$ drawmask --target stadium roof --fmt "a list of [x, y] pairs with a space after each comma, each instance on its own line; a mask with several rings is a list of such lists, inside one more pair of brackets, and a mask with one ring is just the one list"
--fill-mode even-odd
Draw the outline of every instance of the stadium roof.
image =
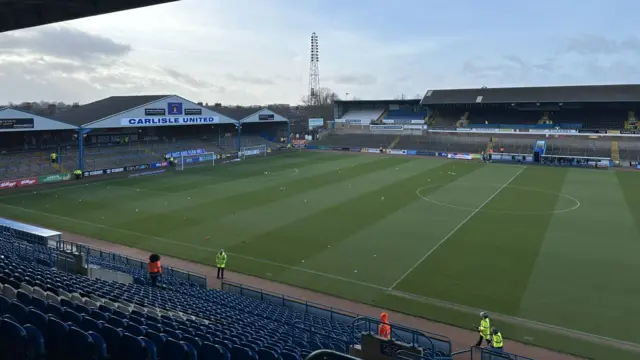
[[238, 120], [239, 121], [264, 109], [260, 107], [209, 107], [211, 110], [226, 116], [234, 120]]
[[55, 1], [47, 0], [0, 0], [0, 33], [10, 31], [47, 24], [77, 19], [92, 16], [133, 9], [148, 6], [177, 1], [178, 0], [95, 0], [91, 1], [81, 0], [59, 0]]
[[100, 120], [119, 113], [171, 96], [172, 95], [144, 95], [140, 96], [113, 96], [62, 112], [55, 114], [54, 119], [74, 125], [81, 126], [95, 121]]
[[467, 104], [527, 103], [569, 103], [592, 102], [640, 102], [640, 85], [632, 84], [628, 85], [596, 85], [574, 86], [534, 87], [489, 88], [439, 90], [428, 90], [420, 104], [424, 105]]
[[337, 104], [406, 104], [410, 105], [415, 104], [419, 104], [421, 99], [397, 99], [395, 100], [335, 100], [334, 103]]

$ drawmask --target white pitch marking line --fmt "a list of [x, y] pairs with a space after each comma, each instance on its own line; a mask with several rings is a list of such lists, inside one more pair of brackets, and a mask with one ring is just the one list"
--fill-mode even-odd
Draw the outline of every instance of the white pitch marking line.
[[524, 166], [511, 178], [504, 184], [485, 201], [462, 221], [449, 233], [406, 272], [389, 287], [388, 290], [392, 290], [427, 258], [453, 235], [476, 214], [487, 204], [505, 188], [519, 175], [528, 167]]
[[[230, 253], [228, 254], [254, 261], [321, 276], [386, 291], [395, 295], [415, 298], [420, 300], [438, 305], [450, 307], [462, 311], [466, 311], [472, 313], [478, 313], [482, 310], [459, 304], [395, 290], [388, 290], [388, 288], [378, 285], [303, 268], [270, 261], [240, 254]], [[625, 341], [571, 329], [502, 314], [489, 310], [495, 317], [509, 320], [529, 326], [537, 326], [574, 335], [588, 337], [597, 340], [619, 344], [635, 348], [640, 348], [640, 344]], [[206, 251], [217, 252], [219, 249], [208, 248], [192, 244], [149, 235], [89, 222], [53, 214], [0, 203], [0, 206], [12, 208], [83, 224], [112, 230], [137, 236], [144, 237], [178, 245], [195, 248]]]

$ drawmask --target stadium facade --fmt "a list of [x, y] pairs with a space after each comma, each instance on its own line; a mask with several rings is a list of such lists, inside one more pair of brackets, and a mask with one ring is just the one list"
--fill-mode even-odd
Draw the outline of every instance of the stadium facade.
[[[37, 177], [53, 174], [68, 174], [77, 169], [89, 176], [147, 169], [154, 163], [165, 167], [164, 155], [186, 153], [214, 153], [225, 158], [240, 156], [241, 148], [251, 146], [265, 146], [261, 152], [276, 150], [283, 146], [282, 139], [289, 142], [288, 134], [290, 130], [289, 119], [267, 108], [245, 108], [207, 107], [175, 95], [143, 95], [139, 96], [114, 96], [59, 112], [54, 111], [49, 114], [36, 114], [17, 108], [5, 108], [0, 110], [0, 137], [5, 150], [12, 154], [1, 159], [0, 166], [0, 178], [8, 180], [5, 187], [15, 187], [22, 183], [21, 179], [30, 179], [27, 183], [32, 185]], [[56, 154], [56, 162], [47, 161], [52, 153]]]

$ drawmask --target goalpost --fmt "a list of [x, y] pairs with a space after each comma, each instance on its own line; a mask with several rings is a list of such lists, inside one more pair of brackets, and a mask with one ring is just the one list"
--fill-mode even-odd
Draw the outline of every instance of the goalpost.
[[264, 145], [250, 146], [241, 148], [240, 154], [240, 158], [244, 159], [248, 156], [266, 156], [267, 154], [267, 145], [262, 144]]
[[190, 168], [204, 166], [215, 166], [216, 154], [212, 152], [194, 155], [184, 155], [178, 158], [176, 164], [176, 170], [185, 170], [185, 168]]

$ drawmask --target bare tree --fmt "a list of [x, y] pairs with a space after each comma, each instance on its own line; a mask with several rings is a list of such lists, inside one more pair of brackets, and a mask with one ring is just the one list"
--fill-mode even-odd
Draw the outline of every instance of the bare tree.
[[357, 96], [353, 96], [351, 100], [353, 101], [357, 101], [361, 100], [361, 98]]
[[333, 104], [333, 102], [340, 99], [337, 93], [333, 92], [330, 88], [320, 88], [316, 90], [316, 99], [313, 99], [308, 95], [303, 96], [301, 100], [302, 103], [307, 106], [314, 105], [318, 105]]

